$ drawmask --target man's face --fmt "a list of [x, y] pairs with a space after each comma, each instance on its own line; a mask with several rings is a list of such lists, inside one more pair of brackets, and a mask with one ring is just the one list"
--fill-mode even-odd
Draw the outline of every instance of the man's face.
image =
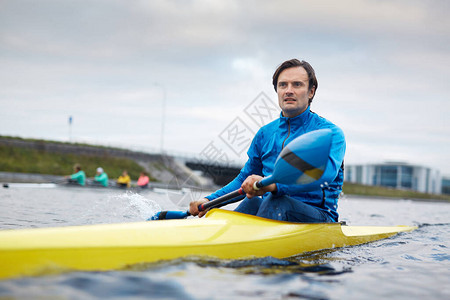
[[309, 99], [313, 97], [315, 87], [308, 91], [308, 75], [306, 71], [303, 67], [293, 67], [284, 70], [279, 74], [277, 85], [277, 90], [279, 105], [282, 110], [283, 116], [288, 117], [293, 117], [297, 116], [305, 111], [309, 105]]

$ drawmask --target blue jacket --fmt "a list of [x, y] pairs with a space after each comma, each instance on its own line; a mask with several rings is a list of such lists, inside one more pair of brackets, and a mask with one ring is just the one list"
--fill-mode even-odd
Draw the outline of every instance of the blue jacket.
[[330, 128], [333, 133], [332, 144], [328, 162], [322, 179], [329, 184], [317, 190], [317, 186], [307, 186], [277, 184], [277, 189], [276, 196], [280, 196], [287, 195], [298, 200], [314, 206], [324, 211], [334, 220], [338, 221], [337, 205], [338, 199], [342, 190], [343, 180], [343, 163], [346, 145], [344, 135], [342, 130], [331, 122], [310, 111], [309, 106], [306, 111], [299, 115], [293, 118], [286, 118], [281, 115], [280, 118], [260, 128], [253, 140], [247, 153], [249, 158], [237, 177], [227, 185], [205, 198], [211, 200], [240, 188], [244, 180], [249, 176], [253, 174], [265, 176], [272, 174], [275, 161], [282, 150], [288, 143], [297, 137], [305, 133], [319, 129]]

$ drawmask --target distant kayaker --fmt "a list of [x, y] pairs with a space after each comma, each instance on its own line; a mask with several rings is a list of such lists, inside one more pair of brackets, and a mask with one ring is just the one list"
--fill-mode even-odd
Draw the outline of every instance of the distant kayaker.
[[141, 172], [140, 175], [139, 179], [138, 177], [137, 185], [142, 188], [146, 188], [148, 187], [149, 179], [149, 178], [145, 172]]
[[121, 174], [117, 180], [118, 187], [119, 186], [121, 187], [125, 187], [129, 188], [131, 184], [131, 180], [129, 175], [128, 174], [126, 170], [124, 170], [122, 174], [122, 176]]
[[82, 169], [80, 165], [81, 164], [75, 164], [74, 167], [74, 174], [65, 176], [69, 183], [75, 183], [80, 185], [83, 186], [85, 185], [86, 177], [85, 173]]
[[[260, 128], [253, 140], [248, 151], [248, 160], [238, 176], [227, 185], [205, 198], [190, 203], [190, 213], [202, 217], [206, 212], [198, 212], [198, 205], [202, 204], [242, 187], [246, 193], [246, 197], [235, 210], [244, 213], [271, 219], [295, 222], [338, 222], [338, 216], [337, 209], [339, 196], [342, 190], [343, 180], [343, 163], [346, 145], [343, 131], [331, 122], [311, 111], [310, 106], [318, 87], [318, 82], [313, 68], [308, 62], [292, 59], [282, 63], [273, 74], [272, 82], [278, 97], [279, 105], [282, 111], [278, 119]], [[282, 149], [293, 139], [305, 133], [323, 128], [330, 128], [333, 134], [331, 150], [325, 171], [322, 177], [326, 183], [323, 187], [314, 189], [306, 185], [302, 186], [296, 185], [272, 184], [257, 191], [253, 189], [253, 183], [272, 173], [275, 161]]]
[[106, 172], [104, 172], [103, 168], [99, 167], [96, 170], [96, 174], [94, 178], [94, 182], [95, 182], [102, 185], [103, 186], [107, 187], [108, 185], [108, 176]]

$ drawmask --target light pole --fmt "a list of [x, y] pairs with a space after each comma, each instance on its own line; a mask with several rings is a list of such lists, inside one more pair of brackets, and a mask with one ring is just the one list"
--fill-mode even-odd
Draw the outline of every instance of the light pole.
[[73, 117], [71, 116], [70, 115], [68, 120], [69, 126], [69, 142], [72, 143], [72, 127]]
[[165, 115], [166, 97], [166, 91], [165, 87], [162, 84], [156, 83], [153, 85], [160, 87], [161, 87], [163, 94], [162, 103], [162, 107], [161, 126], [161, 130], [160, 145], [160, 149], [162, 155], [164, 152], [164, 140], [165, 122]]

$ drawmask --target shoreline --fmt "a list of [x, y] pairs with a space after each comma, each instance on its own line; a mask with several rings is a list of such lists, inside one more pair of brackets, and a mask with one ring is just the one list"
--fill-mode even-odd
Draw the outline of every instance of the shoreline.
[[341, 200], [347, 198], [349, 199], [354, 198], [358, 198], [358, 199], [366, 201], [371, 200], [400, 201], [405, 201], [424, 202], [448, 203], [450, 204], [450, 200], [441, 199], [429, 198], [409, 198], [405, 197], [387, 196], [386, 197], [382, 196], [371, 195], [349, 194], [345, 194], [339, 199]]

